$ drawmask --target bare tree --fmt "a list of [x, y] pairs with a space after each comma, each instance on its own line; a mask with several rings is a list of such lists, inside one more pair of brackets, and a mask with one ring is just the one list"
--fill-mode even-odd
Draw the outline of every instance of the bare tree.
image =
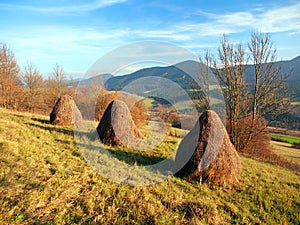
[[254, 120], [258, 119], [267, 115], [272, 115], [273, 119], [284, 113], [289, 112], [291, 108], [290, 106], [291, 98], [289, 94], [288, 90], [286, 86], [286, 79], [290, 76], [290, 72], [284, 73], [281, 69], [281, 65], [275, 65], [276, 55], [277, 50], [273, 45], [269, 35], [256, 32], [254, 32], [251, 37], [251, 41], [248, 45], [252, 62], [254, 66], [254, 71], [255, 79], [253, 87], [252, 102], [252, 119]]
[[199, 57], [200, 63], [200, 68], [199, 81], [201, 85], [202, 83], [203, 93], [206, 96], [199, 96], [200, 102], [200, 103], [205, 109], [209, 109], [210, 101], [210, 84], [209, 80], [210, 78], [209, 76], [210, 72], [210, 68], [213, 67], [213, 56], [209, 54], [208, 50], [206, 50], [204, 55], [203, 57]]
[[228, 128], [229, 134], [231, 138], [232, 143], [239, 149], [240, 143], [240, 137], [242, 132], [239, 127], [239, 119], [245, 116], [247, 112], [249, 105], [249, 101], [247, 100], [248, 92], [245, 80], [246, 68], [248, 59], [242, 46], [242, 43], [239, 43], [236, 47], [229, 43], [225, 35], [218, 50], [219, 61], [214, 61], [214, 66], [216, 73], [217, 78], [221, 84], [227, 111], [228, 121]]
[[[244, 149], [250, 142], [255, 141], [256, 137], [265, 131], [267, 124], [264, 117], [272, 115], [273, 119], [282, 114], [290, 111], [291, 107], [291, 98], [285, 84], [290, 73], [282, 73], [280, 64], [278, 67], [275, 63], [276, 55], [276, 48], [274, 48], [268, 34], [252, 33], [251, 40], [248, 44], [249, 53], [248, 57], [241, 43], [235, 46], [229, 43], [225, 35], [222, 41], [221, 46], [218, 51], [219, 61], [215, 61], [214, 66], [218, 80], [221, 84], [226, 105], [228, 121], [227, 127], [232, 142], [238, 150]], [[246, 70], [249, 62], [253, 63], [254, 71], [251, 77], [246, 79]]]
[[36, 67], [31, 63], [27, 63], [27, 65], [24, 69], [24, 71], [21, 76], [22, 81], [25, 87], [25, 92], [24, 101], [23, 103], [25, 108], [30, 111], [34, 111], [34, 109], [40, 107], [43, 102], [42, 90], [43, 86], [43, 79], [37, 67]]
[[61, 97], [61, 96], [64, 92], [65, 91], [67, 86], [66, 83], [66, 77], [64, 72], [62, 66], [57, 63], [53, 69], [52, 77], [55, 82], [55, 89], [57, 96], [57, 98]]
[[2, 43], [0, 43], [0, 106], [6, 108], [13, 108], [13, 109], [17, 108], [18, 101], [17, 98], [18, 94], [17, 94], [21, 89], [21, 85], [19, 77], [19, 72], [20, 70], [16, 60], [12, 51], [8, 48], [6, 44]]

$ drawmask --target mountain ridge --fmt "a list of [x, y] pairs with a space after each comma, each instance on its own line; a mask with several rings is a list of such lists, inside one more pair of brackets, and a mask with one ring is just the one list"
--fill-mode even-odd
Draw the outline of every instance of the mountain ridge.
[[[199, 63], [195, 61], [188, 60], [173, 65], [167, 66], [156, 66], [147, 68], [143, 68], [131, 73], [115, 76], [111, 74], [105, 74], [97, 75], [91, 78], [87, 79], [81, 81], [80, 84], [84, 85], [88, 85], [93, 82], [97, 82], [99, 84], [104, 85], [107, 90], [114, 91], [118, 91], [123, 89], [127, 85], [135, 80], [139, 78], [148, 77], [162, 77], [170, 80], [178, 84], [184, 88], [191, 88], [190, 82], [194, 82], [190, 75], [185, 72], [190, 71], [194, 73], [193, 69], [192, 69], [194, 65], [199, 65]], [[287, 84], [292, 87], [297, 89], [297, 86], [300, 86], [300, 55], [290, 60], [282, 60], [274, 62], [274, 66], [276, 67], [280, 65], [282, 66], [281, 72], [282, 74], [287, 73], [291, 70], [291, 74], [287, 80]], [[246, 74], [246, 79], [249, 83], [254, 76], [254, 64], [247, 65]], [[297, 99], [300, 99], [300, 90], [296, 90], [296, 95]], [[213, 73], [213, 69], [211, 68], [211, 69]]]

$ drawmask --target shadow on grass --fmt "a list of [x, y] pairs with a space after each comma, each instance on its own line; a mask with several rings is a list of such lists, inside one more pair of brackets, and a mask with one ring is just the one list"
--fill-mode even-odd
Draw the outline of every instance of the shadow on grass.
[[131, 152], [120, 150], [115, 150], [107, 149], [110, 153], [113, 156], [119, 160], [131, 165], [138, 164], [136, 165], [143, 166], [152, 165], [162, 161], [166, 158], [155, 156], [150, 156], [144, 155], [138, 152]]
[[94, 151], [98, 151], [101, 153], [105, 154], [105, 150], [111, 157], [113, 157], [130, 165], [134, 165], [143, 166], [152, 165], [160, 162], [166, 159], [163, 157], [155, 156], [151, 156], [145, 155], [140, 152], [136, 151], [136, 152], [120, 149], [114, 149], [107, 146], [103, 147], [82, 143], [77, 143], [78, 147], [83, 147], [89, 150]]
[[[111, 148], [107, 146], [102, 147], [89, 144], [81, 143], [77, 143], [78, 147], [82, 146], [88, 149], [92, 150], [96, 150], [105, 149], [113, 157], [130, 165], [136, 165], [143, 166], [152, 165], [160, 162], [166, 159], [164, 157], [154, 156], [149, 156], [145, 154], [147, 152], [132, 151], [128, 149], [121, 149]], [[47, 120], [35, 118], [32, 118], [32, 120], [39, 123], [26, 123], [27, 125], [48, 131], [52, 131], [74, 136], [74, 131], [70, 127], [70, 129], [64, 127], [56, 126], [51, 125]], [[75, 134], [78, 136], [85, 136], [88, 140], [93, 141], [97, 140], [97, 134], [96, 130], [91, 132], [80, 132], [76, 131]], [[71, 144], [67, 141], [63, 141], [63, 144]]]
[[42, 125], [34, 123], [24, 123], [27, 125], [41, 129], [49, 131], [53, 131], [69, 135], [72, 135], [73, 137], [74, 133], [73, 130], [66, 128], [57, 126], [53, 126], [49, 124], [50, 125], [46, 126], [42, 124]]
[[297, 150], [300, 150], [300, 144], [298, 141], [297, 143], [294, 143], [289, 147]]
[[68, 140], [64, 140], [58, 139], [56, 137], [55, 141], [65, 145], [69, 145], [72, 143]]
[[31, 118], [31, 120], [42, 123], [43, 124], [50, 124], [50, 121], [45, 119], [35, 118]]

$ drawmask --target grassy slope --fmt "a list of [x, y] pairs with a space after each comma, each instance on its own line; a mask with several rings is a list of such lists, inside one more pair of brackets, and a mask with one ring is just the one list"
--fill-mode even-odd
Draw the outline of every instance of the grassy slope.
[[0, 109], [0, 224], [22, 224], [26, 223], [49, 224], [148, 224], [256, 224], [300, 224], [300, 198], [299, 194], [300, 186], [300, 175], [285, 169], [241, 157], [243, 167], [239, 185], [232, 187], [211, 187], [207, 184], [203, 185], [189, 183], [173, 177], [159, 184], [143, 187], [130, 187], [113, 183], [96, 173], [86, 163], [74, 142], [71, 129], [63, 127], [55, 127], [47, 123], [47, 118], [39, 115], [21, 114]]
[[279, 142], [275, 141], [271, 141], [271, 149], [277, 154], [287, 159], [296, 163], [300, 164], [300, 149], [293, 148], [291, 143]]

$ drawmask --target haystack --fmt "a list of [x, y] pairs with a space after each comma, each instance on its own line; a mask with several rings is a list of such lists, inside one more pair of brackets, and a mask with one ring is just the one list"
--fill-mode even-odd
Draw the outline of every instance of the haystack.
[[199, 117], [199, 121], [195, 126], [185, 137], [180, 144], [175, 159], [178, 171], [175, 175], [184, 179], [202, 182], [207, 182], [218, 185], [227, 184], [236, 182], [239, 174], [241, 165], [238, 154], [230, 140], [227, 131], [218, 115], [213, 111], [207, 110]]
[[81, 113], [77, 107], [72, 97], [68, 95], [64, 95], [58, 99], [50, 115], [50, 123], [54, 125], [68, 126], [75, 125], [76, 125], [82, 121], [82, 117]]
[[105, 111], [103, 116], [100, 121], [97, 128], [97, 132], [102, 143], [108, 145], [113, 146], [117, 146], [122, 145], [130, 148], [136, 146], [139, 142], [141, 137], [142, 137], [135, 124], [131, 116], [130, 111], [125, 102], [119, 100], [115, 100], [110, 103]]

